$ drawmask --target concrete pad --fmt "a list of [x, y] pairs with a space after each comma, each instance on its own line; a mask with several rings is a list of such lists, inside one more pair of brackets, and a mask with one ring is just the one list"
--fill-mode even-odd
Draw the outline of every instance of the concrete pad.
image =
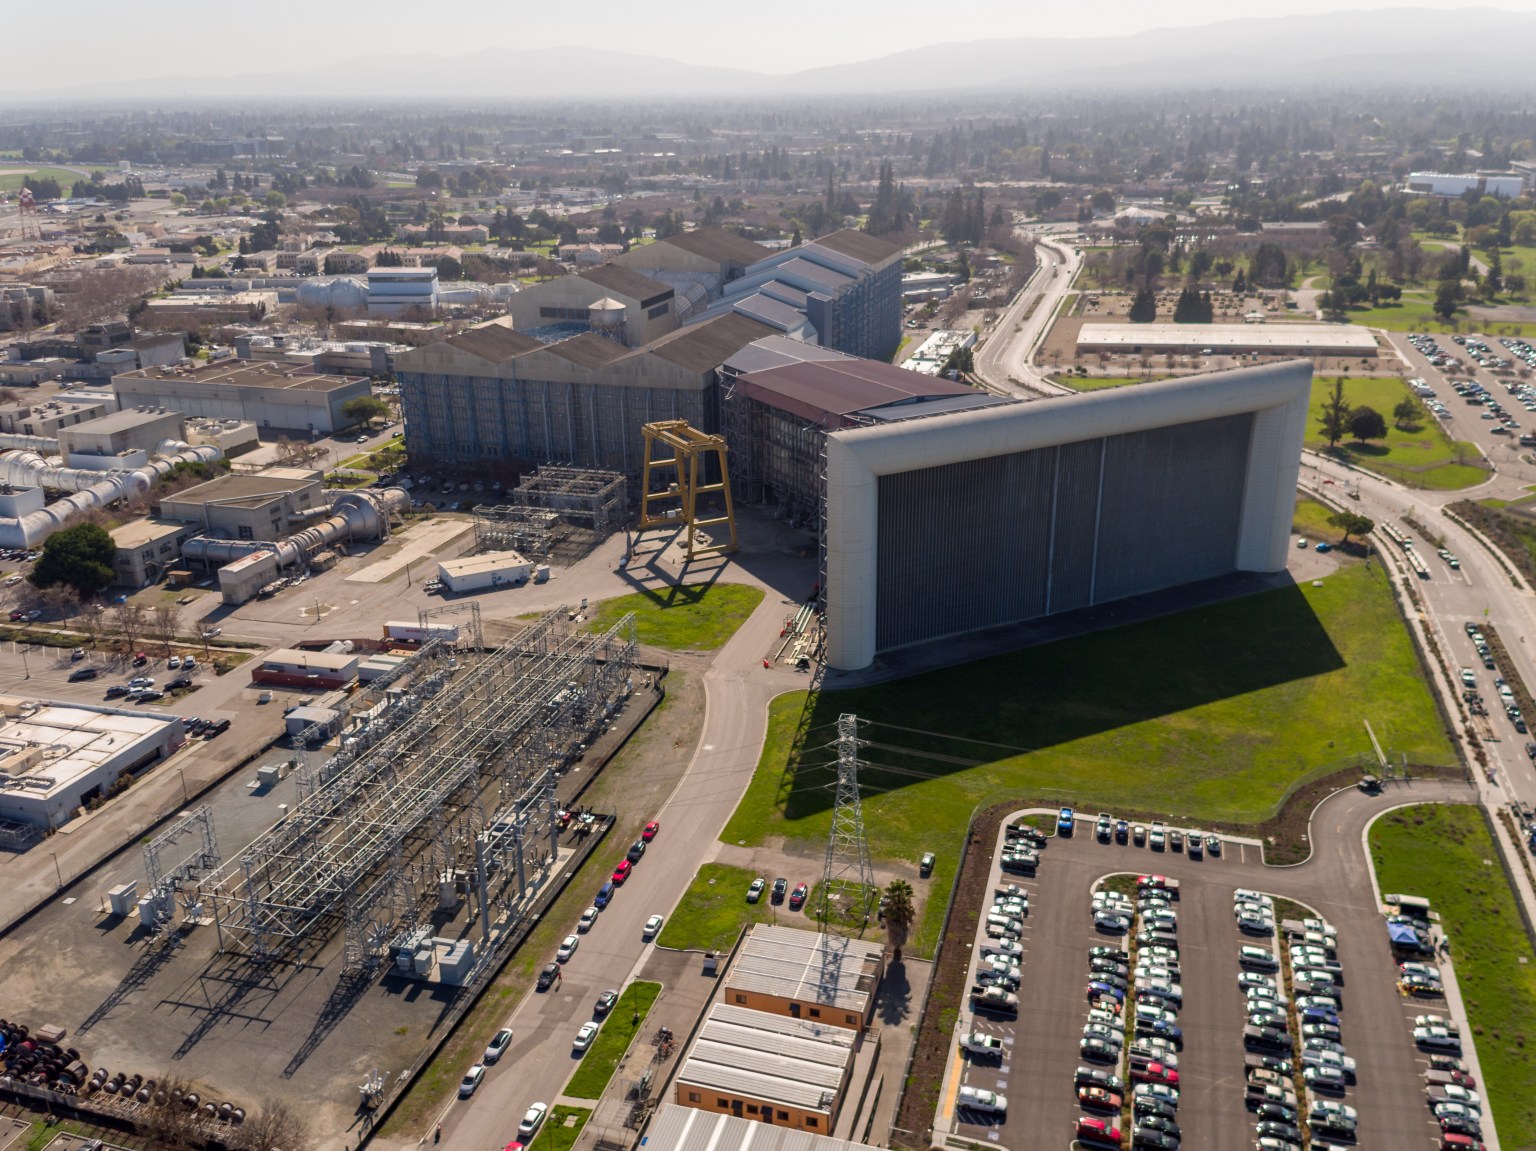
[[432, 554], [474, 528], [469, 522], [455, 520], [442, 520], [413, 526], [403, 546], [391, 555], [346, 576], [348, 582], [374, 584], [387, 580], [403, 570], [408, 563]]

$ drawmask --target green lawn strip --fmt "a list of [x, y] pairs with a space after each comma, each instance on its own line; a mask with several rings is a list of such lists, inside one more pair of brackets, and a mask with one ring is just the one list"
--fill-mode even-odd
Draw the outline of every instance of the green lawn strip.
[[1342, 532], [1327, 522], [1334, 513], [1331, 509], [1315, 500], [1305, 497], [1298, 497], [1293, 515], [1292, 531], [1311, 540], [1340, 537]]
[[1440, 916], [1450, 943], [1458, 983], [1484, 1075], [1480, 1088], [1491, 1107], [1503, 1146], [1532, 1147], [1530, 1133], [1536, 1125], [1536, 965], [1514, 896], [1497, 859], [1497, 851], [1480, 811], [1471, 805], [1439, 806], [1426, 805], [1394, 811], [1375, 822], [1371, 832], [1371, 850], [1380, 889], [1426, 897]]
[[619, 1063], [643, 1024], [652, 1005], [661, 991], [661, 985], [653, 982], [634, 982], [624, 989], [617, 1004], [610, 1010], [597, 1037], [582, 1059], [578, 1068], [567, 1084], [563, 1094], [572, 1097], [596, 1100], [600, 1098]]
[[594, 606], [589, 625], [591, 631], [604, 631], [614, 625], [627, 612], [635, 612], [638, 639], [642, 643], [669, 649], [713, 650], [723, 645], [763, 600], [765, 594], [760, 588], [729, 584], [693, 584], [646, 591], [604, 601]]
[[680, 950], [717, 951], [728, 950], [733, 944], [744, 924], [765, 922], [772, 918], [773, 910], [767, 889], [756, 904], [746, 903], [747, 889], [758, 874], [745, 868], [708, 862], [701, 867], [684, 897], [673, 911], [657, 940], [659, 946]]
[[567, 1151], [574, 1146], [585, 1124], [592, 1114], [592, 1109], [558, 1105], [553, 1107], [536, 1137], [529, 1146], [529, 1151]]
[[845, 711], [890, 727], [865, 727], [860, 775], [864, 820], [873, 856], [916, 863], [923, 851], [936, 851], [939, 861], [909, 947], [921, 956], [936, 944], [965, 829], [979, 805], [999, 802], [1174, 815], [1187, 820], [1240, 825], [1264, 821], [1299, 780], [1351, 764], [1370, 747], [1362, 722], [1369, 720], [1383, 744], [1418, 764], [1451, 765], [1455, 760], [1382, 572], [1356, 564], [1313, 585], [1281, 589], [867, 688], [820, 694], [807, 715], [805, 693], [782, 695], [771, 704], [767, 740], [752, 783], [721, 837], [726, 843], [760, 844], [774, 835], [821, 845], [829, 834], [836, 716]]
[[[1392, 409], [1409, 395], [1406, 385], [1398, 378], [1360, 377], [1344, 379], [1344, 398], [1352, 407], [1371, 407], [1383, 416], [1389, 429], [1386, 439], [1361, 443], [1345, 438], [1334, 450], [1334, 455], [1411, 486], [1440, 490], [1455, 489], [1484, 482], [1489, 474], [1480, 464], [1483, 458], [1476, 445], [1451, 441], [1439, 424], [1426, 415], [1407, 431], [1395, 426]], [[1328, 449], [1320, 424], [1325, 402], [1330, 398], [1336, 377], [1314, 377], [1307, 429], [1307, 445], [1317, 450]]]
[[1113, 377], [1075, 376], [1054, 377], [1053, 382], [1080, 391], [1089, 391], [1122, 386], [1156, 382], [1170, 377], [1159, 375], [1144, 377], [1127, 377], [1123, 376]]

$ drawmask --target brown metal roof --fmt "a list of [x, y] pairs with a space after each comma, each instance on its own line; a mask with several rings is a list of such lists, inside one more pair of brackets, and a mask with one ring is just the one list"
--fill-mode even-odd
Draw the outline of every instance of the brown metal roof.
[[661, 299], [670, 298], [675, 294], [670, 286], [626, 267], [609, 263], [592, 268], [577, 274], [580, 278], [596, 284], [609, 291], [617, 292], [646, 306]]
[[727, 313], [669, 334], [654, 342], [648, 348], [651, 354], [689, 370], [701, 373], [716, 368], [750, 342], [778, 333], [777, 329], [735, 313]]
[[825, 426], [842, 426], [844, 417], [869, 408], [941, 396], [975, 395], [975, 391], [966, 385], [940, 377], [932, 377], [878, 361], [850, 359], [831, 361], [805, 361], [749, 373], [740, 377], [736, 388], [743, 395]]
[[589, 332], [580, 334], [546, 346], [547, 351], [582, 367], [599, 367], [631, 353], [629, 349], [611, 340]]
[[753, 264], [770, 254], [768, 249], [737, 234], [715, 226], [709, 226], [671, 236], [657, 243], [665, 243], [700, 257], [718, 261], [729, 261], [745, 265]]
[[516, 356], [541, 347], [540, 341], [503, 325], [493, 323], [470, 329], [445, 341], [449, 345], [492, 363], [502, 363]]
[[887, 241], [855, 229], [846, 229], [814, 239], [811, 243], [871, 265], [877, 265], [899, 252], [899, 247]]

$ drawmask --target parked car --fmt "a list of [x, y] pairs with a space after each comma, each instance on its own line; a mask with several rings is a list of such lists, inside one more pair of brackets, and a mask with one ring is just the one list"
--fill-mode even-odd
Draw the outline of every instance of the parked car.
[[473, 1094], [483, 1080], [485, 1073], [485, 1065], [476, 1063], [470, 1067], [460, 1084], [458, 1094], [461, 1099], [468, 1098]]
[[[765, 880], [761, 878], [755, 878], [749, 886], [746, 897], [747, 902], [753, 904], [759, 902], [766, 886]], [[617, 874], [614, 875], [615, 882], [619, 881]]]
[[485, 1050], [482, 1061], [486, 1064], [495, 1064], [509, 1048], [513, 1040], [514, 1034], [510, 1028], [501, 1028], [494, 1036]]

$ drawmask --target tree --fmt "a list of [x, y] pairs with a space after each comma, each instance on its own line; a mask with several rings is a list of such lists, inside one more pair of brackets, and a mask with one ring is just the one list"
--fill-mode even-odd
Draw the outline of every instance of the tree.
[[1412, 397], [1406, 397], [1393, 408], [1393, 416], [1395, 425], [1401, 429], [1408, 429], [1416, 426], [1420, 423], [1422, 411], [1419, 401]]
[[143, 606], [130, 600], [115, 605], [112, 611], [113, 623], [123, 636], [126, 648], [131, 652], [136, 648], [137, 642], [144, 630], [148, 611]]
[[388, 403], [373, 396], [359, 396], [345, 402], [341, 408], [343, 416], [356, 422], [364, 422], [377, 418], [387, 417], [391, 411]]
[[911, 926], [915, 919], [915, 911], [912, 888], [905, 880], [892, 880], [883, 893], [882, 906], [888, 937], [896, 960], [900, 959], [902, 950], [908, 938]]
[[179, 623], [179, 608], [174, 604], [158, 605], [152, 610], [149, 627], [149, 634], [164, 646], [164, 654], [168, 657], [171, 653], [171, 645], [175, 637]]
[[1340, 543], [1347, 543], [1351, 536], [1366, 536], [1375, 528], [1375, 522], [1370, 518], [1361, 514], [1344, 511], [1329, 515], [1328, 524], [1339, 529], [1344, 533]]
[[1267, 242], [1259, 245], [1250, 262], [1249, 277], [1253, 285], [1269, 287], [1285, 287], [1288, 281], [1289, 271], [1284, 252], [1277, 244]]
[[79, 609], [81, 597], [76, 588], [68, 583], [59, 582], [41, 590], [40, 597], [48, 617], [67, 624]]
[[242, 1151], [308, 1151], [311, 1141], [305, 1124], [296, 1111], [281, 1099], [269, 1099], [264, 1101], [258, 1113], [247, 1120], [238, 1133], [236, 1146]]
[[1462, 289], [1460, 281], [1455, 279], [1445, 279], [1438, 284], [1433, 307], [1434, 314], [1444, 322], [1449, 323], [1454, 317], [1462, 296]]
[[1134, 323], [1150, 323], [1156, 320], [1156, 301], [1155, 294], [1149, 286], [1138, 291], [1133, 299], [1129, 311], [1129, 320]]
[[1353, 408], [1343, 396], [1344, 380], [1340, 377], [1336, 377], [1331, 395], [1325, 400], [1319, 421], [1323, 435], [1327, 439], [1330, 448], [1334, 447], [1350, 429], [1350, 419]]
[[40, 589], [63, 583], [70, 585], [83, 597], [93, 595], [109, 586], [113, 578], [113, 564], [117, 549], [108, 532], [96, 524], [81, 522], [55, 533], [48, 538], [29, 578], [32, 584]]
[[1385, 418], [1376, 409], [1363, 405], [1352, 410], [1348, 422], [1348, 430], [1355, 440], [1362, 442], [1373, 439], [1382, 439], [1387, 436], [1388, 430]]
[[1245, 275], [1242, 269], [1238, 269], [1232, 283], [1232, 290], [1234, 294], [1240, 297], [1246, 295], [1248, 290]]

